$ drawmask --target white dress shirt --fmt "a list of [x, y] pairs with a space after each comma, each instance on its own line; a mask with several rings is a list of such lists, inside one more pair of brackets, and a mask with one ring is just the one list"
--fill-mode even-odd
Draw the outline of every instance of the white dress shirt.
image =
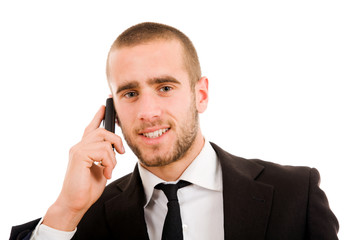
[[[190, 182], [193, 184], [178, 190], [178, 196], [183, 227], [183, 232], [184, 240], [207, 239], [224, 240], [222, 181], [222, 173], [220, 163], [215, 152], [210, 143], [206, 141], [202, 150], [200, 153], [184, 172], [179, 179]], [[159, 183], [165, 182], [138, 164], [140, 174], [144, 188], [146, 199], [146, 203], [144, 207], [145, 219], [150, 240], [160, 240], [161, 238], [164, 221], [167, 213], [167, 198], [163, 192], [153, 188]], [[67, 232], [56, 230], [44, 225], [41, 220], [32, 234], [31, 240], [47, 240], [51, 239], [64, 240], [70, 240], [76, 232], [76, 228], [73, 232]]]
[[[193, 184], [182, 188], [178, 190], [178, 196], [183, 227], [183, 232], [184, 240], [210, 239], [219, 240], [224, 239], [223, 212], [222, 179], [222, 173], [220, 163], [214, 150], [211, 146], [209, 142], [206, 142], [201, 152], [185, 171], [178, 180], [185, 180]], [[138, 164], [141, 177], [146, 197], [146, 203], [144, 207], [145, 217], [148, 232], [150, 240], [160, 240], [161, 238], [164, 221], [167, 213], [167, 199], [163, 191], [153, 188], [160, 183], [165, 182]]]

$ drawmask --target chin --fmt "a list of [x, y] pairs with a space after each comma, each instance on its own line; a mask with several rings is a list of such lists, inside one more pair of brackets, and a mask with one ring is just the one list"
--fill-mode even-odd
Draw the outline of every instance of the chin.
[[177, 158], [174, 158], [174, 156], [167, 156], [165, 155], [170, 155], [169, 153], [165, 154], [156, 154], [156, 156], [155, 157], [153, 153], [151, 154], [146, 155], [148, 156], [152, 156], [152, 158], [150, 159], [142, 156], [144, 156], [143, 154], [139, 159], [142, 164], [147, 167], [160, 167], [168, 165], [178, 160]]

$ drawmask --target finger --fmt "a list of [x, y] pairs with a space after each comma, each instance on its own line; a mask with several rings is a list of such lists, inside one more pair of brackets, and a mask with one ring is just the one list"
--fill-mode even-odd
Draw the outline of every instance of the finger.
[[112, 175], [112, 172], [116, 165], [116, 160], [114, 151], [113, 151], [109, 149], [108, 154], [109, 152], [108, 156], [101, 161], [101, 166], [104, 167], [103, 173], [104, 175], [107, 179], [111, 179]]
[[[112, 169], [116, 167], [117, 162], [116, 158], [115, 153], [113, 150], [112, 144], [110, 142], [106, 142], [106, 140], [103, 144], [104, 153], [104, 157], [106, 157], [101, 161], [101, 165], [104, 166], [110, 166]], [[107, 164], [107, 159], [111, 160], [111, 163], [113, 164]]]
[[101, 123], [104, 118], [105, 112], [105, 107], [106, 106], [102, 105], [90, 123], [85, 129], [83, 136], [85, 136], [91, 132], [99, 128], [99, 127]]
[[[104, 141], [100, 142], [99, 142], [87, 144], [83, 145], [83, 147], [80, 152], [77, 153], [79, 159], [84, 159], [85, 161], [84, 162], [88, 168], [93, 168], [94, 164], [101, 168], [107, 168], [107, 169], [104, 173], [102, 170], [102, 174], [107, 174], [103, 176], [110, 180], [112, 171], [115, 167], [117, 163], [116, 159], [115, 154], [111, 145], [111, 143]], [[74, 150], [76, 152], [76, 148], [72, 148], [71, 154], [74, 154]], [[84, 153], [85, 155], [81, 154]], [[80, 156], [83, 155], [82, 157]]]
[[101, 165], [95, 164], [93, 164], [90, 169], [91, 169], [93, 175], [94, 173], [95, 175], [95, 177], [100, 180], [103, 176], [104, 177], [108, 180], [112, 178], [112, 171], [114, 170], [108, 167], [105, 167]]
[[112, 178], [112, 174], [113, 168], [108, 167], [104, 167], [103, 172], [103, 176], [104, 174], [105, 178], [110, 179]]
[[97, 135], [90, 141], [107, 141], [111, 143], [114, 147], [118, 153], [122, 154], [126, 152], [125, 151], [121, 137], [113, 133], [102, 128], [99, 128], [94, 131], [94, 135]]
[[90, 167], [92, 168], [96, 166], [97, 167], [102, 169], [102, 175], [107, 179], [111, 179], [112, 177], [112, 172], [114, 168], [114, 167], [104, 165], [102, 161], [100, 163], [94, 162], [92, 166]]
[[109, 145], [107, 145], [108, 151], [110, 155], [110, 159], [112, 160], [114, 168], [115, 168], [115, 167], [117, 163], [115, 152], [114, 153], [112, 144], [109, 143], [109, 142], [105, 142]]
[[118, 153], [123, 154], [125, 153], [125, 151], [123, 143], [121, 137], [115, 134], [110, 132], [110, 134], [107, 134], [105, 138], [105, 141], [107, 141], [111, 142], [113, 147], [115, 148]]
[[113, 168], [115, 167], [116, 163], [116, 159], [115, 154], [112, 148], [111, 143], [107, 142], [103, 142], [89, 145], [87, 150], [85, 151], [89, 154], [86, 156], [94, 162], [100, 162], [104, 166], [109, 166]]
[[[113, 151], [109, 149], [108, 152], [102, 151], [94, 151], [90, 153], [89, 154], [87, 157], [87, 162], [91, 162], [89, 163], [91, 164], [86, 166], [90, 168], [94, 166], [92, 165], [96, 165], [99, 167], [110, 168], [111, 170], [114, 169], [116, 164], [115, 155]], [[111, 173], [110, 175], [106, 175], [106, 178], [110, 178], [111, 177]]]

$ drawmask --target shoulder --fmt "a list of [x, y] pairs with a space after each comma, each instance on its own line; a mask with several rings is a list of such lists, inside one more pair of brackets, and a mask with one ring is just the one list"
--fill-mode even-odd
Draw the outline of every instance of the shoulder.
[[[306, 236], [323, 236], [323, 233], [329, 233], [326, 236], [336, 236], [339, 225], [335, 216], [330, 209], [325, 193], [319, 188], [320, 180], [320, 175], [317, 169], [304, 166], [295, 166], [283, 165], [268, 161], [257, 159], [247, 159], [233, 155], [223, 150], [215, 144], [212, 144], [221, 164], [223, 175], [224, 185], [237, 186], [245, 185], [245, 188], [250, 192], [258, 186], [271, 188], [271, 214], [268, 227], [269, 234], [281, 232], [290, 231], [289, 234], [295, 229], [302, 231], [306, 228]], [[236, 196], [237, 192], [232, 192], [231, 196]], [[313, 239], [319, 239], [325, 237], [316, 237]], [[330, 239], [337, 239], [336, 237]]]
[[285, 192], [290, 193], [296, 193], [297, 196], [300, 193], [307, 194], [311, 185], [319, 185], [320, 179], [319, 173], [317, 169], [306, 166], [299, 166], [283, 165], [276, 163], [259, 159], [245, 159], [250, 164], [255, 164], [263, 167], [263, 169], [259, 175], [253, 180], [260, 182], [271, 185], [275, 187], [275, 189], [281, 189]]
[[236, 156], [225, 151], [215, 144], [211, 143], [216, 152], [221, 164], [224, 179], [230, 179], [232, 180], [227, 182], [238, 182], [238, 183], [246, 181], [260, 183], [271, 186], [274, 188], [276, 194], [287, 194], [297, 196], [301, 195], [306, 197], [311, 186], [312, 185], [318, 185], [320, 179], [318, 171], [316, 169], [304, 166], [297, 166], [281, 165], [273, 162], [256, 159], [248, 159]]
[[259, 181], [266, 180], [270, 180], [270, 179], [274, 182], [281, 182], [285, 180], [292, 182], [292, 180], [297, 180], [308, 181], [310, 177], [312, 172], [318, 173], [319, 172], [315, 169], [305, 166], [297, 166], [283, 165], [272, 162], [262, 160], [258, 159], [249, 159], [247, 160], [254, 163], [264, 167], [262, 174], [260, 174], [257, 180]]
[[313, 171], [315, 175], [318, 174], [317, 170], [306, 166], [299, 166], [281, 165], [277, 163], [272, 162], [259, 159], [249, 159], [233, 155], [220, 148], [220, 147], [213, 143], [211, 143], [213, 147], [216, 152], [219, 159], [224, 172], [232, 174], [242, 175], [253, 180], [260, 181], [276, 183], [283, 183], [283, 181], [288, 180], [289, 182], [301, 180], [307, 181]]

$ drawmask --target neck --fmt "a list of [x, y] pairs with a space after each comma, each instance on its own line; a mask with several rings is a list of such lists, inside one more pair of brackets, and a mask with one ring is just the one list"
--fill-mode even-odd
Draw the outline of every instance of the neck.
[[141, 164], [143, 167], [155, 175], [163, 180], [168, 182], [170, 181], [174, 181], [178, 180], [181, 175], [198, 155], [201, 151], [204, 145], [205, 141], [203, 136], [202, 135], [200, 129], [194, 141], [194, 142], [185, 155], [180, 159], [167, 165], [159, 167], [148, 167]]

